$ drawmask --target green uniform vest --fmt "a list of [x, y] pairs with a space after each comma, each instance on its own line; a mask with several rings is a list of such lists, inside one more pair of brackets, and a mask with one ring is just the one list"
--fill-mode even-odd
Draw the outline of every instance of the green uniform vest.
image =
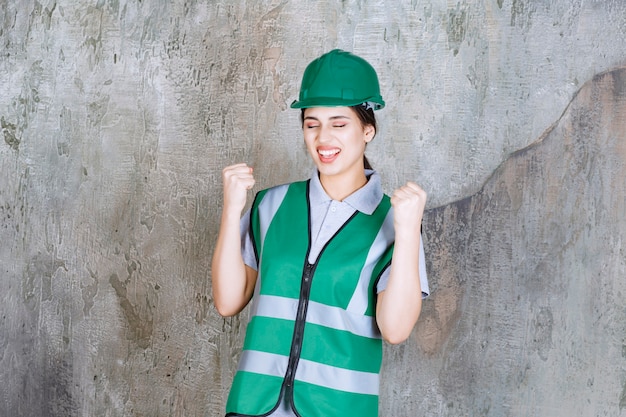
[[268, 414], [276, 408], [282, 395], [300, 417], [322, 416], [326, 417], [341, 416], [378, 417], [379, 374], [382, 360], [382, 339], [375, 321], [376, 281], [391, 261], [394, 236], [389, 197], [385, 197], [371, 216], [357, 211], [325, 246], [314, 265], [307, 262], [310, 246], [308, 181], [289, 184], [262, 191], [256, 197], [252, 207], [250, 228], [258, 262], [258, 275], [241, 359], [227, 403], [227, 416], [260, 416]]

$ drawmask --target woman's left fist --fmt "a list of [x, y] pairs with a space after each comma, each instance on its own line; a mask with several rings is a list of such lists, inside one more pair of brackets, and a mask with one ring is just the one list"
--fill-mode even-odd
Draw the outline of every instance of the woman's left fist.
[[396, 230], [396, 234], [405, 232], [412, 233], [419, 233], [421, 228], [421, 224], [427, 198], [427, 194], [420, 186], [413, 182], [409, 182], [394, 191], [391, 197], [391, 203], [394, 210], [394, 225]]

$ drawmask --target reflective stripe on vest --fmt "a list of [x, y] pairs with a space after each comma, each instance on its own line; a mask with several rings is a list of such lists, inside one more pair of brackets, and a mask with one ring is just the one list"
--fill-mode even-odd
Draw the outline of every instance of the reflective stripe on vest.
[[[360, 336], [372, 338], [380, 338], [380, 332], [374, 321], [369, 317], [361, 315], [355, 315], [350, 321], [346, 320], [344, 310], [338, 307], [329, 306], [319, 303], [313, 301], [309, 301], [307, 316], [307, 322], [350, 332]], [[265, 295], [260, 295], [257, 302], [257, 307], [254, 315], [279, 319], [291, 320], [295, 320], [296, 312], [299, 300], [275, 296]]]
[[377, 416], [378, 377], [382, 358], [382, 341], [375, 319], [375, 281], [390, 261], [393, 248], [393, 221], [387, 195], [371, 216], [357, 212], [325, 246], [314, 265], [307, 262], [309, 248], [308, 181], [276, 187], [257, 194], [251, 213], [251, 230], [259, 267], [244, 348], [227, 405], [229, 415], [260, 415], [268, 413], [277, 405], [282, 391], [301, 416], [322, 415], [329, 417], [342, 415]]
[[[359, 372], [326, 365], [300, 358], [296, 374], [298, 380], [332, 389], [347, 391], [360, 394], [378, 395], [379, 377], [378, 373]], [[239, 365], [240, 370], [279, 377], [284, 376], [287, 368], [288, 357], [259, 351], [244, 350]]]

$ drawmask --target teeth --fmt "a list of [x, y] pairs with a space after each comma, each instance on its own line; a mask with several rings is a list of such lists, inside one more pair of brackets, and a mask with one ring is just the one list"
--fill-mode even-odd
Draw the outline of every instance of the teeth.
[[321, 155], [324, 157], [329, 157], [339, 152], [339, 149], [334, 149], [332, 150], [320, 150], [318, 151], [320, 155]]

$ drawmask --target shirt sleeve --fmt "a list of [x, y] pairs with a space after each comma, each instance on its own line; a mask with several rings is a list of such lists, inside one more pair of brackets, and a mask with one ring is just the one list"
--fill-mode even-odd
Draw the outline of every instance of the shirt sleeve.
[[[423, 240], [424, 239], [420, 238], [419, 261], [419, 270], [420, 282], [422, 293], [422, 298], [426, 298], [430, 293], [428, 283], [426, 267], [425, 262], [425, 253], [423, 244]], [[385, 269], [381, 275], [376, 288], [377, 294], [385, 290], [387, 286], [389, 278], [390, 270], [390, 265], [385, 268]]]
[[244, 264], [255, 270], [258, 270], [257, 262], [253, 246], [250, 230], [250, 215], [251, 211], [247, 210], [243, 216], [240, 221], [240, 227], [241, 249], [242, 256]]

